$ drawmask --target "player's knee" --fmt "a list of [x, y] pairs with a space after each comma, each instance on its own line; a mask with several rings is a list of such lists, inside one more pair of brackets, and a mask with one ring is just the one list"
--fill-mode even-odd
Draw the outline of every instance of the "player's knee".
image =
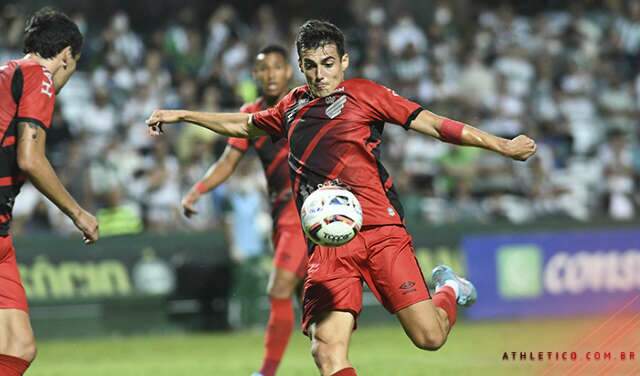
[[436, 351], [442, 347], [446, 341], [446, 334], [441, 331], [443, 330], [431, 330], [427, 331], [421, 331], [421, 332], [411, 336], [411, 339], [415, 346], [423, 350], [432, 351]]
[[346, 355], [346, 348], [347, 344], [342, 342], [332, 343], [321, 342], [316, 340], [312, 342], [311, 350], [315, 363], [324, 375], [325, 371], [332, 370], [347, 362]]
[[10, 355], [23, 359], [29, 362], [31, 362], [35, 359], [37, 351], [35, 340], [33, 336], [25, 336], [23, 337], [18, 337], [14, 340]]
[[26, 360], [31, 363], [35, 360], [37, 353], [37, 347], [35, 341], [30, 344], [24, 348], [24, 354], [21, 358]]

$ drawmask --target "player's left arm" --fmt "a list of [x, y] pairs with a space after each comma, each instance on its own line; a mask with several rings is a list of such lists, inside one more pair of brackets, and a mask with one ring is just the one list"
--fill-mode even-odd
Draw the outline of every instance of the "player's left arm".
[[524, 135], [520, 135], [512, 139], [507, 139], [493, 135], [469, 125], [437, 115], [426, 110], [424, 110], [410, 123], [409, 128], [426, 135], [433, 137], [442, 141], [465, 146], [471, 146], [478, 147], [498, 153], [516, 160], [524, 161], [531, 157], [536, 151], [536, 144], [534, 140]]

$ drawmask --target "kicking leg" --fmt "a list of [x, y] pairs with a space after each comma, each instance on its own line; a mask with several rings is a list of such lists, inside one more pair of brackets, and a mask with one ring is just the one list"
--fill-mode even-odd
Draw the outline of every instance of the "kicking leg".
[[477, 295], [475, 288], [470, 282], [463, 278], [459, 277], [447, 266], [438, 266], [433, 271], [433, 279], [436, 284], [436, 292], [433, 299], [416, 303], [397, 312], [398, 317], [406, 333], [417, 347], [427, 350], [437, 350], [445, 343], [449, 332], [455, 323], [457, 314], [456, 303], [467, 307], [475, 302]]
[[415, 346], [421, 349], [434, 351], [439, 349], [445, 343], [450, 327], [448, 316], [444, 310], [434, 305], [433, 300], [426, 300], [414, 304], [397, 312], [397, 316], [403, 327], [407, 336], [411, 339]]
[[455, 275], [450, 268], [442, 266], [433, 270], [433, 278], [436, 283], [436, 292], [431, 300], [423, 274], [414, 254], [411, 238], [404, 228], [399, 226], [380, 226], [368, 239], [370, 252], [367, 269], [364, 273], [364, 277], [371, 289], [388, 311], [397, 315], [406, 333], [417, 347], [427, 350], [437, 350], [446, 342], [447, 336], [456, 319], [456, 303], [472, 303], [475, 298], [475, 290], [469, 282]]

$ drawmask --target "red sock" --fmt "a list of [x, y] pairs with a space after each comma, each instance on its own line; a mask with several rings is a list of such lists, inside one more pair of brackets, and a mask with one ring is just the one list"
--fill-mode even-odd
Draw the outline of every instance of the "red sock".
[[274, 376], [276, 371], [283, 356], [294, 326], [294, 315], [292, 299], [281, 299], [271, 298], [271, 308], [270, 315], [266, 330], [265, 339], [265, 354], [263, 364], [260, 373], [264, 376]]
[[0, 354], [0, 376], [22, 376], [26, 371], [30, 364], [29, 362], [23, 359], [7, 355]]
[[455, 293], [452, 287], [447, 286], [443, 286], [439, 291], [435, 293], [432, 299], [435, 306], [443, 309], [447, 314], [449, 322], [449, 328], [451, 329], [456, 322], [457, 310], [457, 305]]
[[351, 368], [346, 368], [341, 370], [337, 372], [330, 376], [357, 376], [356, 371], [355, 369], [350, 367]]

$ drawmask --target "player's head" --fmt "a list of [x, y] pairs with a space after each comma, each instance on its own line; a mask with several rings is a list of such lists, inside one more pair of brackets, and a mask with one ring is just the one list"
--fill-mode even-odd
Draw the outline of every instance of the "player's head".
[[43, 8], [31, 16], [26, 23], [24, 42], [24, 52], [28, 54], [33, 54], [38, 56], [43, 59], [54, 61], [60, 68], [53, 72], [54, 83], [58, 92], [61, 89], [75, 71], [77, 62], [80, 57], [80, 53], [83, 42], [83, 37], [75, 23], [67, 16], [63, 13], [51, 8]]
[[309, 20], [302, 25], [297, 36], [296, 45], [299, 58], [299, 66], [305, 77], [311, 93], [316, 97], [323, 97], [332, 93], [344, 79], [344, 73], [349, 64], [349, 57], [345, 50], [345, 40], [344, 35], [339, 28], [329, 22], [316, 20]]
[[258, 83], [264, 96], [268, 98], [278, 98], [284, 94], [288, 89], [288, 83], [292, 76], [292, 69], [288, 62], [286, 49], [278, 45], [268, 45], [260, 50], [256, 56], [253, 72], [254, 78]]

